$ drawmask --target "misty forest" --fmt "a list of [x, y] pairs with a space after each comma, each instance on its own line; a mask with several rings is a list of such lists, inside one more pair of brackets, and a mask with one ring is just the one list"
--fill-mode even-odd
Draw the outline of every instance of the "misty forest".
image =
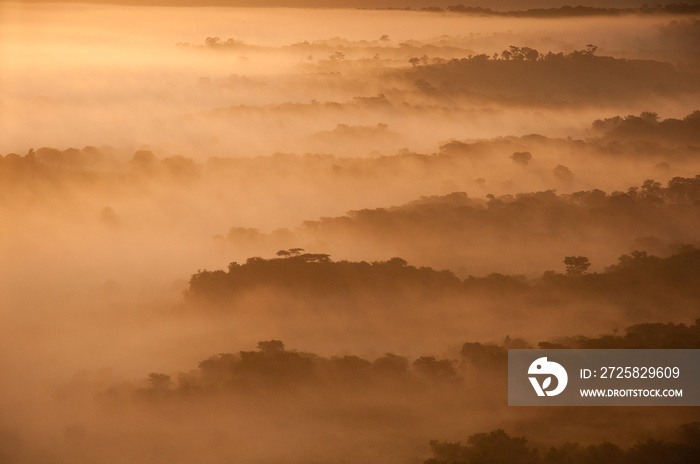
[[83, 464], [285, 463], [528, 464], [700, 463], [700, 412], [697, 407], [508, 407], [507, 349], [700, 349], [700, 7], [695, 1], [645, 5], [628, 2], [501, 1], [478, 3], [399, 1], [154, 1], [0, 2], [0, 463]]

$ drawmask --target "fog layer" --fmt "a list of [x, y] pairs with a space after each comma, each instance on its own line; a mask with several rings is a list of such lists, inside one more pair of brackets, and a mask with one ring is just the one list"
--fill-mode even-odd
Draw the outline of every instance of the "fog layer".
[[391, 10], [195, 8], [1, 2], [0, 11], [0, 233], [0, 462], [296, 462], [455, 462], [493, 441], [531, 454], [520, 435], [540, 451], [575, 440], [585, 446], [612, 439], [614, 457], [637, 459], [637, 440], [665, 439], [691, 454], [698, 412], [691, 408], [557, 411], [515, 410], [506, 406], [504, 360], [507, 348], [546, 346], [562, 347], [697, 348], [700, 143], [698, 21], [691, 13], [541, 18]]

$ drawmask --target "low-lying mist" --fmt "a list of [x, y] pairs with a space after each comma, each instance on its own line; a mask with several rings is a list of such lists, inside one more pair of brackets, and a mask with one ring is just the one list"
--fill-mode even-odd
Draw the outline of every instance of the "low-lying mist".
[[[636, 58], [688, 63], [697, 62], [697, 56], [677, 57], [653, 47], [661, 45], [676, 51], [695, 36], [695, 25], [683, 16], [552, 19], [475, 17], [456, 14], [358, 10], [331, 10], [142, 8], [112, 6], [3, 4], [2, 85], [4, 89], [1, 151], [22, 153], [31, 147], [49, 146], [59, 148], [108, 145], [133, 151], [147, 145], [167, 154], [196, 157], [268, 155], [276, 151], [306, 151], [369, 156], [374, 150], [385, 154], [400, 148], [421, 150], [449, 137], [464, 138], [541, 133], [556, 136], [576, 135], [591, 119], [602, 116], [595, 108], [632, 114], [651, 109], [649, 87], [669, 86], [674, 90], [651, 105], [665, 117], [677, 117], [695, 109], [680, 93], [678, 71], [649, 63], [630, 76], [642, 86], [622, 86], [612, 78], [604, 98], [584, 92], [587, 97], [563, 112], [544, 111], [548, 124], [538, 115], [539, 103], [549, 104], [553, 91], [533, 87], [533, 79], [502, 81], [500, 70], [487, 71], [488, 81], [503, 88], [471, 89], [472, 97], [456, 99], [450, 94], [433, 108], [410, 108], [431, 96], [428, 90], [451, 78], [447, 77], [436, 82], [421, 76], [440, 61], [498, 54], [512, 46], [532, 48], [542, 53], [567, 54], [595, 44], [598, 55], [626, 58], [625, 50], [633, 50]], [[280, 112], [270, 105], [327, 102], [344, 104], [358, 97], [373, 97], [383, 93], [394, 106], [386, 111], [355, 112], [316, 111], [311, 116], [301, 108]], [[397, 137], [379, 142], [370, 138], [347, 145], [322, 143], [313, 135], [334, 130], [340, 124], [372, 127], [383, 122]], [[521, 90], [523, 83], [541, 96], [529, 99], [525, 108], [507, 96], [509, 85]], [[242, 105], [258, 113], [223, 119], [206, 116], [213, 109], [237, 108]], [[598, 70], [577, 69], [580, 76], [604, 75], [602, 59]], [[418, 67], [397, 81], [412, 59], [417, 59]], [[490, 63], [509, 68], [528, 63]], [[535, 75], [549, 72], [543, 62]], [[633, 98], [619, 99], [626, 91]]]
[[[81, 372], [56, 389], [50, 409], [36, 410], [37, 404], [24, 412], [23, 419], [54, 413], [33, 429], [32, 445], [27, 444], [25, 432], [10, 428], [3, 430], [3, 455], [20, 461], [91, 462], [96, 458], [106, 462], [190, 462], [194, 460], [234, 459], [239, 462], [258, 462], [261, 458], [285, 462], [338, 458], [354, 461], [369, 459], [380, 462], [413, 461], [426, 457], [429, 443], [433, 455], [445, 458], [458, 451], [459, 444], [441, 447], [435, 439], [454, 441], [484, 430], [504, 428], [523, 435], [544, 454], [554, 445], [569, 453], [591, 451], [590, 447], [606, 441], [606, 446], [641, 447], [643, 441], [650, 451], [669, 446], [665, 440], [688, 446], [696, 453], [693, 437], [697, 434], [697, 415], [689, 408], [596, 408], [595, 415], [583, 408], [504, 408], [507, 349], [531, 346], [524, 340], [506, 337], [503, 342], [490, 344], [467, 342], [441, 356], [428, 355], [412, 358], [390, 352], [368, 358], [347, 353], [329, 357], [292, 349], [279, 340], [258, 341], [257, 349], [225, 352], [205, 357], [189, 370], [167, 373], [157, 370], [132, 380], [104, 372]], [[698, 348], [698, 320], [693, 324], [640, 324], [626, 328], [624, 335], [562, 339], [558, 347], [641, 348], [651, 343], [663, 348]], [[516, 444], [504, 439], [498, 449], [505, 453]]]
[[636, 460], [639, 440], [667, 440], [683, 451], [699, 417], [692, 408], [508, 409], [503, 362], [508, 348], [698, 348], [700, 180], [698, 19], [683, 11], [576, 17], [502, 16], [392, 10], [209, 8], [0, 2], [0, 463], [354, 462], [454, 463], [492, 441], [556, 463], [554, 449], [585, 460], [607, 439], [619, 446], [605, 456]]

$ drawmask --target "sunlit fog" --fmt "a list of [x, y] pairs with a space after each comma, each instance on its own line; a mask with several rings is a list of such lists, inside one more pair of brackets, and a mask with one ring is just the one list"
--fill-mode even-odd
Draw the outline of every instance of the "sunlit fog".
[[533, 10], [549, 3], [451, 6], [410, 1], [411, 10], [359, 2], [355, 8], [256, 8], [0, 2], [0, 389], [0, 462], [5, 463], [452, 463], [698, 462], [700, 435], [698, 408], [520, 408], [506, 406], [508, 348], [700, 348], [700, 9], [695, 5], [601, 7]]

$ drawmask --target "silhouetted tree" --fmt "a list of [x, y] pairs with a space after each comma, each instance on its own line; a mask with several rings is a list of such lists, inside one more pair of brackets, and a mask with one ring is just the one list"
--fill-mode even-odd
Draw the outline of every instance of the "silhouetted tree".
[[556, 178], [562, 181], [568, 182], [572, 181], [574, 176], [572, 172], [569, 168], [565, 166], [560, 164], [553, 169], [553, 173]]
[[514, 163], [519, 164], [523, 166], [527, 166], [532, 159], [532, 156], [530, 152], [514, 152], [510, 157], [513, 161]]
[[466, 446], [460, 442], [454, 443], [440, 442], [432, 439], [429, 443], [434, 458], [424, 461], [424, 464], [534, 464], [539, 462], [537, 451], [527, 446], [527, 440], [523, 437], [512, 437], [503, 430], [499, 429], [492, 432], [484, 433], [478, 433], [468, 437]]
[[284, 351], [284, 342], [277, 340], [271, 340], [269, 341], [262, 341], [258, 342], [257, 346], [260, 352], [267, 354], [273, 354], [280, 353]]
[[589, 258], [582, 256], [566, 256], [563, 262], [566, 266], [566, 274], [570, 276], [579, 276], [585, 273], [590, 266]]
[[276, 255], [282, 257], [289, 257], [296, 256], [300, 255], [301, 252], [306, 251], [302, 248], [290, 248], [292, 249], [284, 250], [280, 250], [276, 252]]
[[507, 363], [507, 350], [503, 347], [492, 344], [483, 344], [479, 342], [465, 342], [462, 347], [460, 353], [463, 360], [477, 367], [499, 369]]
[[388, 374], [401, 374], [406, 372], [410, 362], [404, 357], [396, 355], [388, 352], [386, 355], [375, 360], [373, 364], [373, 367], [376, 371]]
[[154, 394], [164, 394], [170, 391], [171, 387], [171, 377], [168, 375], [160, 373], [150, 373], [148, 376], [148, 380], [150, 385], [148, 391]]

